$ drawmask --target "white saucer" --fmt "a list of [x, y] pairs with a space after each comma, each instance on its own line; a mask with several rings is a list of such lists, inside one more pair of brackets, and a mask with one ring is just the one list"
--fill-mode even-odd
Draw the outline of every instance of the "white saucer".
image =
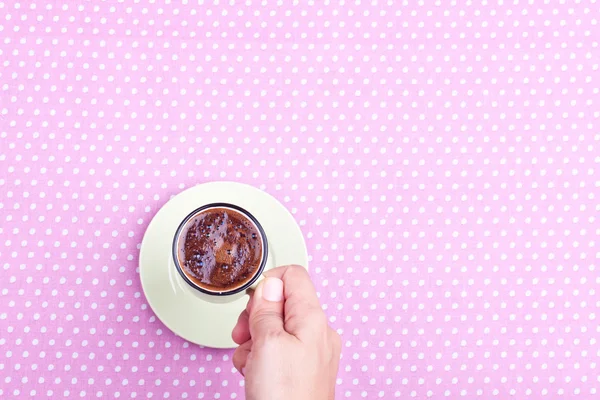
[[231, 338], [231, 332], [241, 311], [246, 307], [247, 296], [233, 302], [224, 304], [216, 304], [204, 301], [194, 296], [176, 270], [172, 257], [172, 242], [177, 228], [182, 220], [191, 212], [204, 204], [222, 202], [238, 205], [254, 215], [265, 231], [268, 239], [269, 257], [265, 269], [282, 265], [297, 264], [307, 267], [308, 263], [307, 249], [301, 231], [293, 217], [281, 203], [267, 193], [248, 185], [231, 182], [214, 182], [199, 185], [184, 191], [173, 198], [159, 210], [149, 225], [143, 239], [140, 252], [139, 267], [143, 290], [150, 306], [161, 321], [176, 334], [188, 341], [204, 346], [216, 348], [232, 348], [237, 346]]

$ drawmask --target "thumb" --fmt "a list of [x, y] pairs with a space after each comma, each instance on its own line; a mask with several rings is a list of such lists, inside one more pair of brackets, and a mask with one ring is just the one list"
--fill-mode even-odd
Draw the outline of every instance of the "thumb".
[[284, 331], [284, 317], [283, 313], [284, 307], [284, 302], [283, 281], [277, 278], [269, 277], [260, 282], [254, 293], [252, 303], [250, 309], [249, 322], [250, 334], [254, 342], [261, 339], [265, 339], [272, 335], [276, 335]]

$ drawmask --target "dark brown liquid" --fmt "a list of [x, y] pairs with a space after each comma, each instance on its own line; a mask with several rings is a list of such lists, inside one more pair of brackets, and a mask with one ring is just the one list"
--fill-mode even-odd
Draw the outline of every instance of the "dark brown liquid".
[[239, 212], [226, 208], [212, 208], [200, 212], [187, 223], [181, 234], [179, 241], [179, 262], [185, 274], [195, 283], [202, 288], [213, 291], [230, 291], [242, 286], [253, 278], [259, 269], [263, 254], [263, 248], [262, 238], [256, 226], [245, 216]]

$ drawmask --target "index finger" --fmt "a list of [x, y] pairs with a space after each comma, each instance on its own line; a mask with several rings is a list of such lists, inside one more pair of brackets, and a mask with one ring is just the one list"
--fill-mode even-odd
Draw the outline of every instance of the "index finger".
[[311, 335], [319, 335], [324, 331], [327, 326], [326, 318], [321, 306], [314, 286], [306, 269], [297, 265], [292, 265], [275, 268], [265, 273], [265, 276], [278, 278], [282, 280], [284, 284], [284, 330], [300, 339], [311, 337]]
[[249, 317], [251, 302], [252, 304], [253, 291], [248, 291], [249, 299], [246, 308], [241, 313], [235, 326], [232, 331], [232, 337], [235, 343], [240, 345], [246, 342], [251, 339], [250, 331], [249, 326]]

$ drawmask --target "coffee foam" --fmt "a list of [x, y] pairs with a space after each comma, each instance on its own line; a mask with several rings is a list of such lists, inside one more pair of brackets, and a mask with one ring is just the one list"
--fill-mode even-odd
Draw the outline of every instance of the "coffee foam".
[[224, 207], [218, 207], [201, 211], [187, 222], [178, 239], [178, 249], [179, 263], [186, 276], [195, 284], [205, 290], [217, 292], [232, 291], [244, 285], [256, 275], [261, 264], [263, 253], [263, 241], [257, 226], [241, 212]]

